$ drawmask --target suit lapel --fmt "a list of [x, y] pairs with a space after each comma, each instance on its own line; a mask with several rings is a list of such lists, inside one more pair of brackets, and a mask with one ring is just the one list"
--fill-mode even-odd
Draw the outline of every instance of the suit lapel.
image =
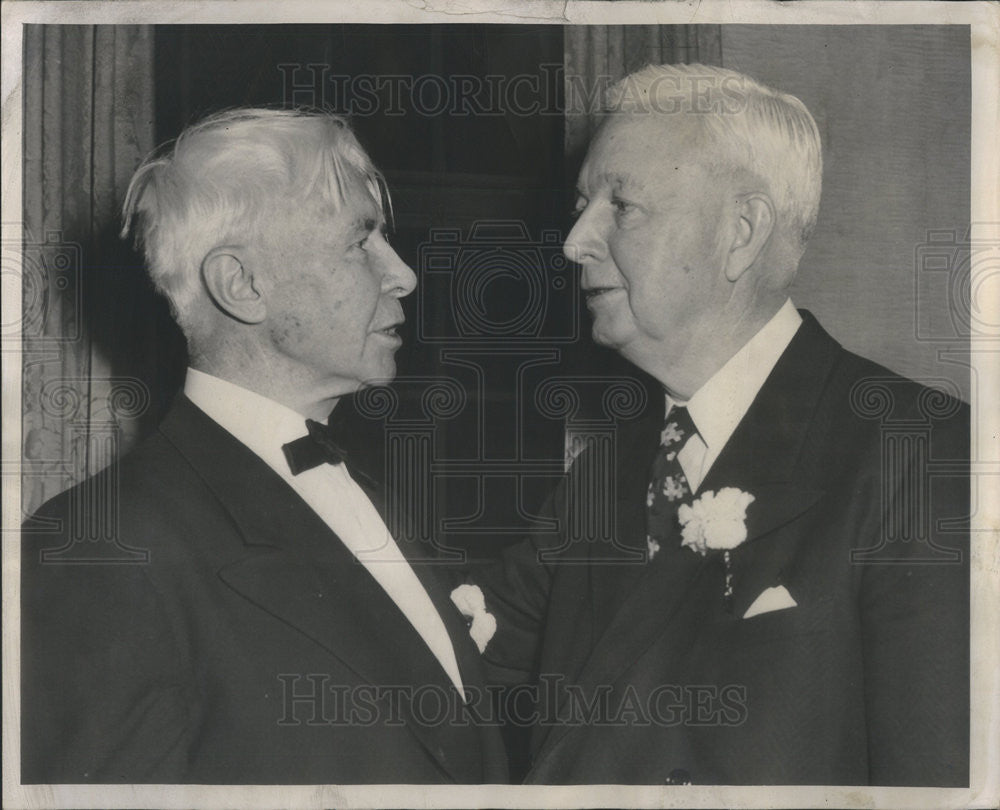
[[451, 588], [435, 563], [428, 562], [426, 558], [420, 558], [411, 562], [412, 567], [432, 600], [447, 629], [458, 663], [464, 686], [482, 688], [484, 684], [481, 655], [470, 635], [467, 623], [450, 598]]
[[[429, 542], [415, 542], [398, 541], [399, 546], [430, 598], [443, 622], [452, 644], [463, 685], [470, 702], [467, 706], [468, 729], [478, 732], [481, 746], [469, 744], [464, 752], [469, 758], [468, 767], [473, 768], [476, 764], [472, 755], [481, 750], [481, 775], [476, 781], [507, 781], [506, 758], [502, 742], [495, 728], [487, 724], [477, 723], [476, 718], [480, 716], [490, 717], [492, 713], [491, 696], [487, 694], [481, 654], [470, 636], [466, 621], [450, 598], [451, 591], [461, 583], [448, 581], [447, 571], [454, 569], [454, 564], [435, 559], [435, 550]], [[383, 488], [384, 474], [373, 465], [362, 467], [363, 476], [358, 479], [388, 526], [385, 492]], [[362, 454], [359, 447], [354, 449], [353, 458], [367, 460], [371, 456]]]
[[[768, 537], [813, 506], [823, 493], [798, 486], [796, 471], [815, 411], [839, 347], [806, 312], [801, 326], [700, 487], [699, 493], [732, 485], [756, 496], [747, 513], [748, 540], [733, 553], [738, 595], [732, 613], [740, 616], [755, 595], [749, 592], [757, 584], [747, 577], [740, 588], [739, 575], [759, 571], [764, 578], [792, 551], [786, 543], [770, 547]], [[613, 616], [602, 624], [603, 629], [577, 680], [585, 690], [615, 682], [664, 633], [672, 634], [671, 646], [679, 658], [692, 641], [701, 616], [721, 612], [723, 568], [715, 554], [704, 557], [680, 546], [678, 530], [659, 554], [647, 565], [624, 566], [619, 571], [599, 565], [591, 565], [592, 589], [595, 611], [619, 604]], [[641, 490], [633, 484], [621, 495], [628, 500], [618, 506], [626, 516], [623, 529], [644, 545], [644, 527], [640, 529], [636, 515], [645, 515], [645, 478]], [[650, 441], [655, 454], [656, 436], [647, 424], [635, 435], [636, 442]], [[549, 751], [571, 726], [562, 726], [548, 735], [544, 748]], [[631, 445], [632, 458], [647, 460], [637, 444]], [[621, 468], [623, 478], [634, 477], [634, 472]]]
[[[614, 522], [616, 542], [621, 546], [646, 554], [646, 498], [649, 470], [658, 449], [658, 438], [662, 425], [665, 401], [660, 390], [651, 394], [651, 404], [641, 419], [622, 428], [618, 438], [615, 463], [616, 471], [616, 492]], [[589, 575], [593, 613], [592, 638], [599, 638], [608, 629], [608, 624], [621, 607], [624, 599], [648, 569], [642, 560], [623, 560], [623, 553], [612, 544], [594, 545]]]
[[747, 509], [747, 540], [731, 554], [734, 579], [733, 616], [740, 617], [763, 589], [776, 583], [799, 538], [776, 531], [814, 506], [825, 493], [801, 483], [808, 479], [803, 470], [810, 465], [808, 442], [821, 398], [840, 346], [827, 335], [809, 313], [804, 312], [802, 325], [699, 488], [699, 493], [734, 487], [750, 493], [756, 498]]
[[[363, 681], [379, 686], [435, 685], [449, 693], [453, 688], [442, 667], [396, 604], [311, 508], [266, 464], [182, 396], [160, 429], [190, 462], [228, 512], [245, 541], [217, 571], [221, 581], [253, 604], [300, 632], [327, 651]], [[479, 778], [481, 763], [478, 748], [450, 729], [452, 725], [409, 722], [405, 724], [447, 773], [460, 782]]]
[[[471, 638], [466, 622], [450, 598], [451, 590], [460, 583], [450, 582], [447, 574], [455, 565], [439, 559], [431, 541], [420, 538], [415, 542], [397, 538], [398, 545], [432, 601], [448, 633], [457, 662], [462, 682], [470, 701], [466, 709], [471, 729], [478, 728], [481, 746], [468, 745], [465, 753], [470, 755], [469, 768], [476, 767], [471, 754], [481, 749], [482, 780], [491, 781], [507, 781], [506, 758], [501, 739], [495, 728], [487, 724], [476, 724], [476, 717], [492, 714], [491, 697], [486, 692], [481, 654]], [[375, 455], [365, 443], [379, 445], [376, 437], [366, 436], [364, 430], [357, 429], [358, 423], [367, 424], [358, 417], [352, 396], [343, 399], [334, 414], [331, 423], [349, 455], [351, 474], [365, 491], [385, 523], [391, 529], [385, 493], [386, 461], [384, 454]]]
[[[444, 572], [448, 564], [436, 559], [435, 550], [430, 542], [409, 542], [397, 539], [398, 546], [408, 561], [430, 597], [444, 623], [452, 643], [464, 686], [483, 688], [484, 683], [480, 653], [471, 639], [464, 619], [450, 599], [452, 587]], [[389, 526], [385, 487], [386, 473], [384, 456], [378, 456], [362, 445], [366, 438], [363, 431], [355, 427], [360, 420], [352, 397], [345, 397], [334, 412], [330, 423], [351, 461], [349, 466], [353, 477], [364, 490], [384, 521]]]

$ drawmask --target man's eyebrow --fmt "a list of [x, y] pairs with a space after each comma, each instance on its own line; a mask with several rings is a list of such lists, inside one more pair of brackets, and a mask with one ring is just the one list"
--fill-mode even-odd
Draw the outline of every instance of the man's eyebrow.
[[379, 225], [379, 220], [374, 217], [366, 217], [358, 217], [354, 222], [352, 227], [355, 232], [371, 233], [377, 229]]
[[609, 185], [615, 191], [619, 191], [627, 189], [640, 189], [644, 188], [644, 184], [640, 178], [634, 175], [626, 173], [605, 173], [600, 176], [601, 180]]

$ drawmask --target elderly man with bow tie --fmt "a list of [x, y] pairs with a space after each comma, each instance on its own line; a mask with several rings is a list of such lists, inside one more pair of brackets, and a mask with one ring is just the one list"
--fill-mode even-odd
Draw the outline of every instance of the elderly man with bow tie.
[[[39, 513], [56, 535], [27, 535], [23, 547], [22, 750], [23, 782], [282, 783], [465, 783], [506, 781], [506, 760], [496, 728], [463, 721], [468, 689], [482, 683], [481, 663], [464, 621], [431, 567], [413, 564], [384, 524], [371, 482], [349, 466], [325, 423], [340, 399], [370, 382], [393, 378], [403, 312], [399, 301], [416, 287], [415, 275], [385, 240], [387, 192], [381, 176], [343, 120], [317, 112], [240, 109], [218, 114], [186, 130], [170, 149], [137, 169], [125, 203], [126, 229], [134, 228], [144, 248], [151, 280], [168, 299], [187, 341], [191, 361], [183, 391], [155, 433], [119, 463], [45, 505]], [[77, 508], [95, 495], [117, 513], [118, 543], [145, 553], [146, 563], [70, 565], [50, 553], [84, 536], [89, 515]], [[423, 688], [452, 707], [443, 723], [414, 697]]]

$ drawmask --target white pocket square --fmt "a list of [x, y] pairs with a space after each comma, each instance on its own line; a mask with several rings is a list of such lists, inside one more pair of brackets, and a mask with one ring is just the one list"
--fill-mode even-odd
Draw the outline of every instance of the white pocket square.
[[742, 618], [747, 619], [761, 614], [794, 607], [798, 605], [784, 586], [775, 586], [765, 590], [757, 597], [744, 614]]

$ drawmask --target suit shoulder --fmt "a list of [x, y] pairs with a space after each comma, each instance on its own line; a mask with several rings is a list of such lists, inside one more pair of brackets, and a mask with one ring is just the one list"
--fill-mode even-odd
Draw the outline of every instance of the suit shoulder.
[[[196, 469], [159, 431], [155, 431], [117, 461], [47, 501], [23, 523], [21, 548], [25, 574], [43, 559], [57, 559], [64, 562], [97, 561], [145, 562], [154, 557], [163, 561], [175, 559], [200, 536], [200, 529], [224, 520], [224, 512]], [[161, 573], [168, 568], [156, 566]]]
[[127, 509], [130, 504], [143, 501], [145, 507], [159, 500], [165, 493], [182, 485], [184, 481], [195, 477], [191, 465], [183, 456], [157, 429], [133, 448], [107, 466], [53, 497], [37, 510], [36, 517], [46, 518], [64, 515], [90, 493], [103, 493], [107, 496], [113, 496], [117, 507]]
[[926, 383], [903, 376], [876, 362], [841, 348], [835, 360], [831, 385], [849, 390], [853, 410], [861, 417], [884, 414], [893, 419], [920, 417], [936, 421], [953, 420], [969, 422], [969, 405], [962, 400], [958, 388], [945, 379], [935, 379]]
[[859, 444], [886, 438], [888, 432], [928, 432], [935, 456], [954, 459], [969, 458], [970, 407], [959, 398], [958, 391], [923, 383], [903, 376], [875, 362], [840, 347], [835, 358], [822, 400], [819, 417], [844, 446], [857, 448]]
[[[53, 628], [73, 628], [74, 643], [90, 643], [93, 638], [102, 637], [102, 628], [121, 626], [116, 617], [140, 615], [159, 598], [150, 584], [151, 562], [166, 546], [171, 507], [154, 494], [169, 486], [173, 461], [155, 432], [130, 453], [49, 500], [22, 526], [21, 551], [22, 614], [26, 638], [37, 640], [54, 632]], [[45, 627], [45, 633], [28, 631], [32, 626]]]

